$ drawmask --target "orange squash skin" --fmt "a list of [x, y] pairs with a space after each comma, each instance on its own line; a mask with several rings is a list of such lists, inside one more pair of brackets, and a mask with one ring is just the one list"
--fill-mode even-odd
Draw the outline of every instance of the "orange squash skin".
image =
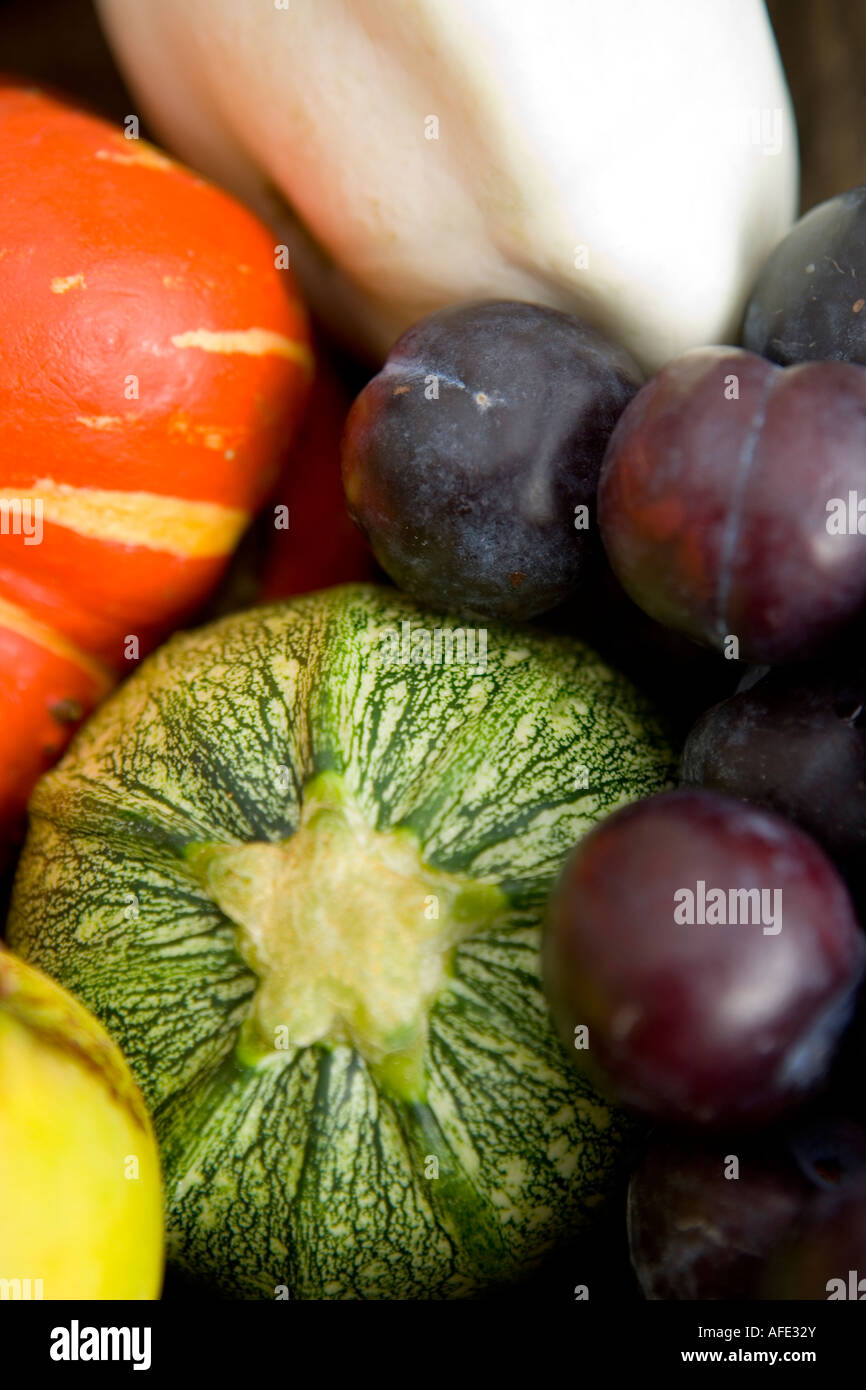
[[0, 766], [3, 772], [0, 793], [0, 868], [5, 862], [8, 848], [4, 840], [18, 831], [27, 799], [36, 780], [61, 754], [75, 728], [85, 714], [108, 693], [113, 683], [110, 673], [89, 668], [0, 625]]
[[0, 510], [0, 753], [19, 746], [14, 772], [6, 760], [0, 783], [0, 834], [19, 818], [32, 781], [57, 757], [75, 725], [74, 711], [85, 714], [110, 686], [113, 673], [130, 670], [130, 636], [143, 653], [198, 607], [219, 577], [249, 519], [270, 491], [307, 399], [313, 362], [305, 311], [288, 270], [278, 269], [273, 235], [238, 203], [147, 144], [45, 92], [0, 80], [0, 501], [14, 508], [23, 498], [41, 503], [41, 540], [34, 544]]

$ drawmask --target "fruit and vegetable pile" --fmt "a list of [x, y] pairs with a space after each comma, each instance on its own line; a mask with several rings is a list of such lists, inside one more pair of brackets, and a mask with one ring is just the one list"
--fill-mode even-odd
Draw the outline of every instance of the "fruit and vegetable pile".
[[[303, 7], [103, 2], [104, 21], [154, 127], [190, 169], [142, 138], [23, 80], [0, 83], [0, 827], [12, 890], [0, 959], [0, 1284], [6, 1297], [157, 1299], [168, 1278], [233, 1299], [404, 1300], [498, 1297], [546, 1277], [554, 1295], [593, 1298], [599, 1246], [622, 1247], [622, 1287], [659, 1299], [866, 1298], [866, 662], [866, 188], [839, 193], [794, 223], [797, 138], [764, 6], [739, 0], [738, 47], [698, 65], [717, 20], [679, 0], [639, 38], [644, 55], [606, 125], [574, 126], [574, 150], [555, 135], [576, 89], [568, 51], [596, 84], [621, 36], [619, 4], [551, 4], [551, 23], [527, 50], [528, 7], [426, 0], [412, 33], [386, 26], [379, 3]], [[676, 150], [658, 135], [692, 91], [710, 83]], [[632, 216], [651, 184], [660, 214], [648, 229]], [[343, 61], [336, 100], [322, 101], [336, 44]]]

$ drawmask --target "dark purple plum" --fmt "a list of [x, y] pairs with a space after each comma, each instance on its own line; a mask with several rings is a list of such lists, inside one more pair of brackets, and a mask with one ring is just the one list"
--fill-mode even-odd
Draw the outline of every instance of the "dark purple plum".
[[761, 1285], [761, 1297], [774, 1300], [866, 1301], [866, 1181], [862, 1181], [857, 1188], [830, 1195], [811, 1213], [810, 1219], [791, 1239], [780, 1246], [770, 1261]]
[[829, 360], [866, 364], [866, 297], [866, 187], [859, 187], [836, 196], [808, 211], [776, 247], [758, 277], [746, 311], [743, 333], [744, 347], [784, 366], [810, 361]]
[[486, 301], [445, 308], [417, 323], [398, 340], [381, 372], [359, 394], [348, 417], [343, 444], [343, 479], [349, 511], [367, 537], [378, 561], [398, 586], [420, 600], [478, 617], [528, 618], [550, 609], [572, 592], [600, 554], [595, 521], [595, 496], [603, 452], [617, 419], [642, 382], [640, 371], [628, 355], [576, 318], [548, 308], [520, 302]]
[[838, 1039], [850, 1019], [866, 956], [866, 946], [844, 883], [822, 850], [798, 828], [772, 813], [711, 791], [679, 790], [626, 806], [592, 830], [568, 858], [552, 897], [543, 940], [544, 982], [554, 1018], [572, 1057], [602, 1089], [659, 1120], [716, 1128], [763, 1123], [811, 1096], [825, 1079]]
[[772, 1130], [756, 1136], [737, 1134], [708, 1138], [675, 1132], [655, 1134], [628, 1187], [627, 1221], [632, 1264], [645, 1297], [654, 1300], [726, 1300], [758, 1297], [768, 1262], [797, 1226], [823, 1207], [826, 1193], [850, 1190], [866, 1177], [866, 1130], [841, 1117], [813, 1117], [789, 1133]]
[[813, 363], [782, 369], [753, 354], [731, 348], [696, 349], [671, 362], [640, 391], [621, 417], [606, 451], [598, 492], [599, 526], [610, 563], [628, 595], [654, 619], [736, 659], [770, 665], [807, 658], [866, 610], [866, 372], [847, 363]]
[[851, 879], [861, 885], [866, 877], [861, 870], [866, 859], [866, 670], [847, 665], [776, 668], [748, 687], [706, 711], [688, 734], [682, 753], [680, 775], [683, 785], [713, 788], [781, 813], [812, 835]]

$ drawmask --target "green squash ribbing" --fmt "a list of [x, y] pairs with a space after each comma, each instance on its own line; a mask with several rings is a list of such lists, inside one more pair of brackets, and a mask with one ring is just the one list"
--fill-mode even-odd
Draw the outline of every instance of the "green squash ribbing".
[[[643, 699], [579, 643], [489, 624], [484, 661], [402, 661], [393, 639], [405, 621], [427, 633], [457, 625], [387, 590], [352, 585], [234, 616], [168, 642], [84, 727], [64, 760], [36, 789], [10, 920], [10, 943], [82, 997], [119, 1041], [154, 1112], [167, 1177], [170, 1253], [177, 1262], [239, 1296], [273, 1298], [281, 1285], [295, 1297], [436, 1298], [464, 1296], [493, 1281], [514, 1278], [554, 1243], [572, 1237], [617, 1178], [630, 1126], [581, 1079], [553, 1033], [539, 979], [539, 923], [550, 886], [575, 839], [621, 803], [656, 792], [671, 775], [670, 753]], [[304, 935], [324, 928], [332, 933], [332, 955], [318, 941], [305, 951]]]

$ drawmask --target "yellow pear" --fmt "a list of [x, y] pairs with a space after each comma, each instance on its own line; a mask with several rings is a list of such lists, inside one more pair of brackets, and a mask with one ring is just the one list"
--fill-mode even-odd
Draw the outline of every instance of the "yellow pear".
[[145, 1300], [159, 1297], [163, 1267], [163, 1207], [158, 1151], [146, 1107], [119, 1049], [89, 1011], [46, 975], [0, 947], [0, 1300], [12, 1298]]

